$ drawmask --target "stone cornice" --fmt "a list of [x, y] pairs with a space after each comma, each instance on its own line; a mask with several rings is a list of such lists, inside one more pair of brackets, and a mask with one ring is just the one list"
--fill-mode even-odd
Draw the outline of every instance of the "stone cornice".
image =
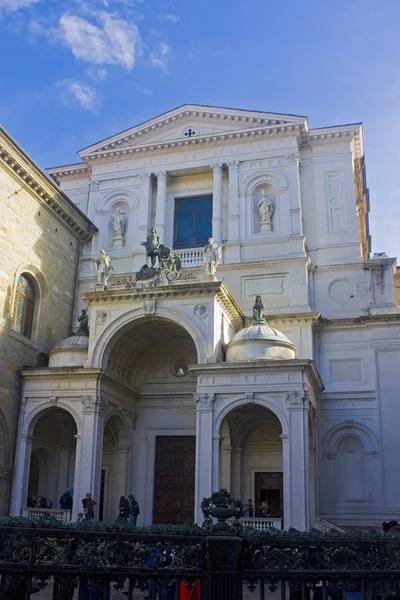
[[34, 163], [4, 129], [0, 127], [0, 163], [8, 173], [42, 205], [46, 207], [58, 220], [82, 240], [87, 241], [98, 229], [73, 203], [58, 187], [39, 166]]
[[309, 324], [313, 325], [318, 322], [321, 316], [320, 313], [312, 312], [304, 313], [282, 314], [274, 314], [264, 316], [268, 322], [274, 324], [274, 326], [281, 325], [290, 325], [305, 324]]
[[105, 289], [97, 289], [93, 291], [80, 292], [81, 297], [88, 305], [99, 303], [141, 299], [168, 299], [185, 296], [195, 297], [208, 296], [215, 296], [217, 300], [234, 321], [241, 327], [242, 325], [243, 314], [238, 304], [225, 284], [218, 281], [205, 281], [190, 280], [186, 283], [181, 283], [166, 285], [154, 285], [147, 287], [136, 287], [134, 283], [127, 285], [116, 286]]
[[[197, 376], [202, 375], [213, 376], [230, 374], [233, 375], [253, 373], [253, 374], [266, 373], [307, 372], [310, 377], [313, 388], [320, 393], [324, 388], [324, 386], [315, 363], [313, 360], [301, 359], [293, 359], [291, 360], [257, 360], [249, 362], [239, 362], [190, 365], [188, 370]], [[217, 380], [214, 385], [218, 385]]]
[[46, 169], [49, 174], [56, 180], [62, 177], [69, 177], [67, 178], [76, 177], [81, 177], [85, 175], [90, 177], [92, 168], [84, 163], [78, 163], [76, 164], [68, 165], [51, 168]]
[[316, 329], [334, 328], [353, 327], [359, 327], [361, 326], [366, 327], [370, 326], [394, 323], [400, 323], [400, 310], [399, 312], [390, 314], [382, 314], [368, 315], [368, 314], [356, 317], [341, 318], [335, 319], [329, 319], [321, 318], [315, 325]]

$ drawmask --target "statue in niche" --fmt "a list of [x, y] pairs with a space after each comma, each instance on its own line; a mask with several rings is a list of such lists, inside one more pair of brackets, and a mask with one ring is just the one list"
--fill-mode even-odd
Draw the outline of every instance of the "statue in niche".
[[264, 309], [265, 307], [262, 301], [261, 295], [257, 295], [255, 301], [255, 303], [253, 307], [253, 315], [255, 322], [261, 322], [259, 321], [265, 322], [264, 313]]
[[[136, 275], [136, 279], [147, 279], [153, 276], [160, 270], [164, 270], [168, 273], [172, 271], [180, 271], [181, 267], [181, 261], [179, 255], [171, 250], [170, 248], [160, 243], [160, 239], [155, 228], [152, 228], [150, 233], [147, 237], [146, 242], [141, 242], [141, 245], [144, 245], [146, 249], [146, 254], [149, 258], [150, 256], [151, 264], [150, 268], [146, 263]], [[158, 260], [158, 268], [155, 267]]]
[[75, 335], [82, 336], [89, 336], [89, 327], [88, 329], [89, 318], [87, 313], [87, 309], [82, 309], [81, 314], [77, 319], [79, 323], [79, 327]]
[[203, 250], [204, 268], [208, 276], [214, 276], [217, 268], [221, 260], [222, 256], [222, 252], [221, 247], [217, 245], [213, 238], [209, 238], [208, 243]]
[[105, 287], [107, 286], [107, 282], [111, 274], [112, 266], [111, 260], [109, 256], [107, 256], [104, 250], [100, 250], [100, 258], [95, 261], [98, 274], [98, 281], [97, 285]]
[[260, 221], [261, 231], [265, 230], [270, 231], [272, 230], [272, 217], [274, 213], [274, 207], [272, 202], [271, 195], [267, 194], [267, 190], [261, 189], [261, 197], [257, 205]]
[[121, 213], [119, 208], [117, 206], [115, 213], [113, 214], [111, 219], [114, 236], [113, 243], [114, 247], [119, 247], [124, 246], [125, 241], [124, 237], [125, 227], [124, 217]]

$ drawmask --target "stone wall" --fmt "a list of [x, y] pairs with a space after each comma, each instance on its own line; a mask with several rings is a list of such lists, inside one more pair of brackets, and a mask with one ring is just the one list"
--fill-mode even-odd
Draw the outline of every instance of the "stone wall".
[[[9, 506], [12, 469], [20, 404], [20, 394], [21, 382], [19, 373], [22, 367], [36, 366], [39, 353], [47, 353], [57, 341], [68, 335], [71, 324], [71, 315], [75, 291], [75, 276], [81, 240], [69, 225], [41, 200], [39, 196], [25, 182], [8, 164], [6, 160], [0, 160], [0, 382], [0, 514], [7, 514]], [[35, 285], [35, 307], [31, 340], [13, 330], [13, 314], [17, 281], [21, 273], [29, 273]], [[43, 183], [44, 174], [31, 162], [32, 170], [38, 174], [37, 184]], [[72, 209], [66, 200], [58, 196], [59, 208], [65, 205], [64, 211]], [[10, 138], [1, 137], [2, 146], [10, 142]], [[27, 164], [26, 155], [20, 154], [21, 161]], [[53, 186], [54, 196], [58, 194], [57, 187]], [[46, 185], [51, 189], [51, 182], [44, 180]]]

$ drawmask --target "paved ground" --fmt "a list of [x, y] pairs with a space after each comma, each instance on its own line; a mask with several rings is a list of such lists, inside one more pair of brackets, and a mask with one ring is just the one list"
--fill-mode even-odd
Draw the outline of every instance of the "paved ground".
[[[52, 582], [50, 582], [45, 589], [33, 595], [31, 600], [52, 600], [53, 588]], [[243, 600], [259, 600], [259, 590], [258, 586], [253, 592], [250, 592], [245, 585], [243, 591]], [[110, 600], [126, 600], [127, 596], [125, 592], [127, 591], [127, 587], [121, 591], [117, 591], [112, 588], [111, 587]], [[273, 593], [266, 589], [265, 596], [265, 600], [280, 600], [280, 593], [279, 589]], [[136, 600], [143, 600], [148, 596], [148, 592], [141, 592], [135, 589], [133, 597]], [[78, 600], [78, 593], [76, 589], [73, 600]]]

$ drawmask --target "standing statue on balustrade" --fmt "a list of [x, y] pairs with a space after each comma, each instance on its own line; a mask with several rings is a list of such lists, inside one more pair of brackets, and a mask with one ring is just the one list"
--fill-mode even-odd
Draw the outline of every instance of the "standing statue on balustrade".
[[205, 269], [207, 275], [211, 277], [215, 275], [216, 270], [221, 260], [222, 256], [222, 250], [213, 239], [209, 237], [207, 246], [203, 250], [204, 269]]
[[261, 231], [272, 231], [272, 219], [274, 212], [274, 207], [272, 202], [271, 195], [267, 194], [266, 190], [261, 189], [261, 197], [257, 205], [260, 221]]
[[255, 303], [253, 307], [253, 314], [254, 320], [259, 322], [261, 321], [265, 321], [264, 315], [264, 311], [265, 307], [262, 301], [261, 295], [257, 295], [255, 301]]
[[100, 250], [100, 258], [95, 261], [98, 274], [98, 281], [97, 285], [106, 288], [108, 280], [111, 274], [112, 266], [111, 260], [109, 256], [107, 256], [104, 250]]

